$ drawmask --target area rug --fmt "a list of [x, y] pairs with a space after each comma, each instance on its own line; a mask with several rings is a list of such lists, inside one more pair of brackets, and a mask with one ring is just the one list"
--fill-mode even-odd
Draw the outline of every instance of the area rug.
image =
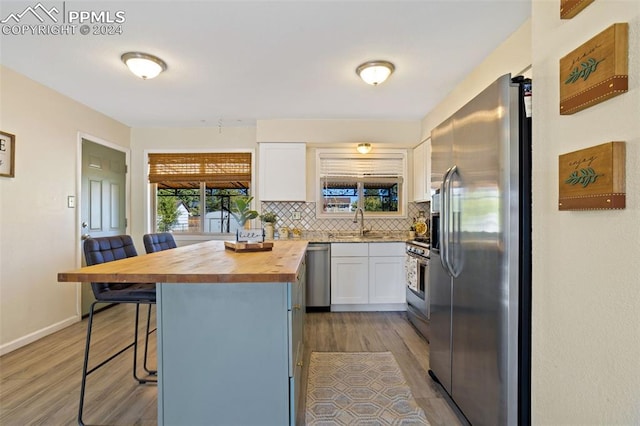
[[306, 402], [306, 425], [429, 425], [424, 412], [417, 404], [395, 358], [391, 352], [312, 352], [309, 368]]

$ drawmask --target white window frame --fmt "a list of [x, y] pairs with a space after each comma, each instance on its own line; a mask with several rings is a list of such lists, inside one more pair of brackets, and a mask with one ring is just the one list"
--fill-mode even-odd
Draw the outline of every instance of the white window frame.
[[[257, 196], [256, 173], [256, 149], [201, 149], [195, 148], [193, 149], [147, 149], [143, 151], [143, 162], [144, 178], [146, 183], [145, 188], [145, 197], [147, 201], [145, 204], [146, 232], [155, 232], [156, 206], [156, 185], [148, 182], [149, 164], [149, 153], [229, 153], [238, 152], [251, 154], [251, 166], [252, 170], [251, 183], [251, 193], [254, 198], [252, 201], [252, 209], [256, 209], [258, 203]], [[175, 233], [176, 240], [196, 240], [225, 239], [229, 238], [230, 233]]]
[[400, 185], [398, 208], [398, 212], [364, 212], [368, 216], [378, 218], [407, 218], [408, 194], [408, 182], [407, 149], [377, 149], [375, 153], [361, 154], [355, 152], [351, 149], [316, 149], [315, 162], [315, 179], [314, 183], [315, 189], [316, 213], [316, 218], [326, 219], [333, 218], [337, 219], [352, 218], [354, 212], [334, 212], [328, 213], [323, 210], [324, 199], [322, 194], [323, 182], [321, 167], [321, 159], [329, 157], [339, 159], [387, 159], [390, 157], [396, 157], [402, 161], [402, 173]]

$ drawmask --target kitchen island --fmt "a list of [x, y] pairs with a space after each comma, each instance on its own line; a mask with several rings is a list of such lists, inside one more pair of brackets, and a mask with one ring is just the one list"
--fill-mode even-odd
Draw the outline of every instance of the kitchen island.
[[274, 425], [295, 424], [295, 413], [298, 404], [303, 350], [305, 267], [306, 241], [276, 241], [272, 251], [240, 253], [225, 249], [223, 241], [211, 241], [88, 267], [58, 274], [58, 282], [157, 282], [158, 363], [158, 425], [238, 424], [247, 425]]

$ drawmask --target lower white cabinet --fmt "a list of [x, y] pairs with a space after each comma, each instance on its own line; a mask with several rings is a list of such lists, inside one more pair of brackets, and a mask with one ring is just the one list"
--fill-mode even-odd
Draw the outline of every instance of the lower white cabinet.
[[331, 304], [357, 304], [368, 303], [369, 299], [369, 282], [368, 278], [369, 274], [369, 264], [368, 257], [332, 257], [331, 262]]
[[[331, 300], [332, 310], [372, 310], [384, 305], [390, 310], [403, 309], [406, 301], [406, 292], [404, 282], [404, 243], [333, 243], [331, 250]], [[345, 305], [362, 305], [350, 309]], [[365, 309], [365, 305], [373, 309]]]
[[402, 303], [406, 302], [406, 292], [405, 285], [403, 281], [404, 275], [404, 257], [369, 257], [369, 303]]

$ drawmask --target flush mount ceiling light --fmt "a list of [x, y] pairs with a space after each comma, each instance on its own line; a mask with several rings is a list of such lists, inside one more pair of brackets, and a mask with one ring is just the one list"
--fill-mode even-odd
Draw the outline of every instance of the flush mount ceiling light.
[[161, 59], [153, 55], [139, 52], [127, 52], [122, 55], [121, 59], [127, 66], [132, 73], [145, 80], [154, 78], [167, 69], [166, 63]]
[[390, 62], [381, 60], [377, 60], [375, 61], [369, 61], [362, 64], [357, 67], [356, 72], [362, 80], [371, 85], [377, 85], [383, 82], [392, 74], [396, 67]]
[[372, 148], [371, 144], [369, 143], [361, 143], [357, 145], [357, 151], [362, 154], [366, 154], [370, 152]]

